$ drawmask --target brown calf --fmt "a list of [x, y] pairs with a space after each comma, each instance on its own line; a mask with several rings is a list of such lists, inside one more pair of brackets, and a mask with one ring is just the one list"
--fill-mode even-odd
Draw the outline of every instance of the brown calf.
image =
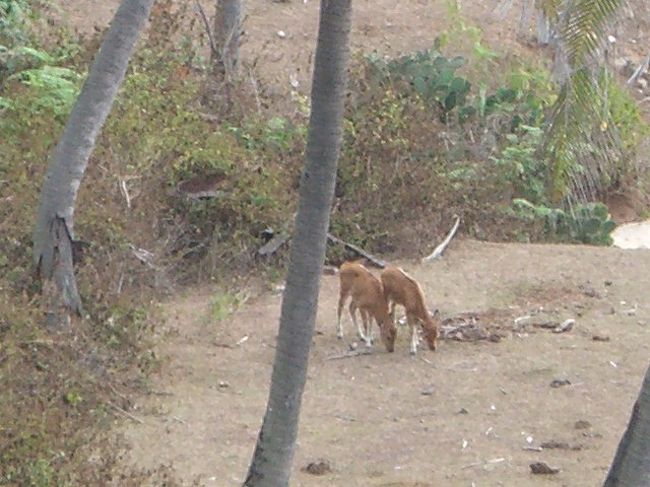
[[416, 354], [418, 341], [416, 324], [420, 326], [423, 332], [423, 337], [427, 343], [430, 350], [435, 350], [438, 333], [437, 320], [437, 312], [432, 316], [426, 308], [424, 295], [418, 282], [401, 269], [396, 267], [387, 267], [381, 274], [381, 279], [387, 303], [389, 303], [391, 319], [394, 319], [395, 306], [400, 305], [405, 308], [407, 319], [411, 332], [411, 354]]
[[[352, 299], [349, 306], [349, 310], [352, 320], [357, 327], [360, 338], [365, 341], [367, 346], [371, 346], [372, 340], [371, 331], [373, 318], [379, 327], [382, 340], [387, 350], [393, 353], [396, 330], [393, 320], [388, 311], [388, 305], [382, 287], [381, 281], [359, 262], [346, 262], [342, 264], [339, 271], [340, 281], [340, 291], [337, 314], [337, 336], [342, 339], [343, 335], [341, 320], [342, 308], [350, 295]], [[358, 308], [363, 322], [363, 330], [356, 318], [356, 312]]]

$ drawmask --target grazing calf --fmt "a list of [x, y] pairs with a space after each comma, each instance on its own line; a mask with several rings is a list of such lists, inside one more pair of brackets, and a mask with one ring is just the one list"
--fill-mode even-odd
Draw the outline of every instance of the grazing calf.
[[[360, 338], [365, 341], [367, 346], [371, 346], [372, 319], [374, 319], [379, 327], [382, 340], [388, 352], [393, 352], [396, 330], [392, 317], [388, 314], [388, 305], [384, 295], [381, 281], [359, 262], [346, 262], [341, 265], [339, 273], [340, 279], [340, 290], [337, 314], [337, 336], [342, 339], [343, 335], [341, 320], [342, 309], [347, 299], [351, 296], [349, 310], [352, 320], [357, 327]], [[363, 330], [355, 315], [358, 309], [363, 322]]]
[[400, 305], [405, 308], [407, 319], [411, 332], [411, 354], [416, 354], [418, 341], [416, 324], [420, 326], [423, 332], [423, 336], [430, 350], [435, 350], [438, 333], [437, 320], [437, 312], [432, 316], [427, 310], [422, 289], [416, 280], [397, 267], [387, 267], [381, 274], [381, 279], [387, 303], [389, 303], [391, 319], [394, 319], [395, 306]]

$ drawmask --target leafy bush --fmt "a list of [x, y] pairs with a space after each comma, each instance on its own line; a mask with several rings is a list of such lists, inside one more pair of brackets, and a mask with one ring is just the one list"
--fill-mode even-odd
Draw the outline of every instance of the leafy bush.
[[[60, 119], [64, 119], [70, 111], [79, 91], [81, 76], [72, 69], [56, 66], [45, 65], [37, 68], [23, 70], [9, 77], [7, 81], [17, 80], [30, 89], [19, 101], [28, 105], [27, 109], [33, 117], [44, 113], [50, 113]], [[0, 98], [0, 102], [5, 108], [10, 110], [18, 108], [13, 100]]]
[[[68, 113], [77, 95], [82, 77], [77, 71], [64, 65], [78, 49], [67, 47], [56, 54], [48, 52], [33, 41], [30, 34], [31, 25], [26, 19], [32, 15], [28, 2], [13, 0], [0, 0], [0, 86], [13, 92], [13, 97], [0, 96], [0, 109], [6, 111], [21, 110], [21, 103], [32, 116], [52, 114], [62, 121]], [[22, 89], [9, 89], [12, 83], [20, 84]], [[16, 91], [21, 95], [16, 97]]]
[[30, 13], [30, 9], [27, 0], [0, 0], [0, 47], [7, 44], [19, 43], [25, 40], [27, 36], [27, 32], [25, 27], [26, 19]]
[[456, 71], [468, 62], [460, 55], [450, 59], [443, 56], [435, 49], [429, 49], [395, 59], [386, 62], [377, 56], [369, 57], [369, 61], [382, 77], [389, 79], [393, 82], [401, 82], [410, 87], [427, 103], [439, 110], [441, 121], [446, 121], [450, 113], [454, 108], [463, 106], [471, 86], [470, 82], [464, 78], [454, 75]]
[[497, 171], [501, 171], [507, 181], [512, 184], [515, 195], [537, 203], [543, 203], [547, 201], [546, 191], [549, 178], [548, 162], [540, 152], [543, 133], [542, 128], [522, 125], [518, 133], [506, 134], [508, 144], [501, 152], [500, 157], [490, 157], [495, 162]]
[[518, 216], [530, 221], [540, 220], [544, 222], [546, 236], [551, 239], [568, 242], [607, 246], [612, 244], [611, 233], [616, 225], [610, 218], [607, 206], [602, 203], [579, 204], [569, 210], [548, 207], [543, 205], [535, 205], [524, 199], [515, 199], [513, 203]]

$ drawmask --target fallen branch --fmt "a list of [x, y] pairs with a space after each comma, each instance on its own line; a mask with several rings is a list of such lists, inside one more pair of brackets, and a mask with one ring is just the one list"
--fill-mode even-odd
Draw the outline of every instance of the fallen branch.
[[356, 418], [349, 416], [348, 416], [336, 414], [332, 416], [342, 421], [351, 422], [356, 422], [357, 420]]
[[213, 342], [212, 345], [216, 347], [223, 348], [231, 349], [235, 349], [239, 347], [249, 339], [248, 335], [243, 336], [243, 337], [233, 344], [221, 342]]
[[429, 262], [441, 256], [455, 235], [458, 229], [460, 222], [460, 217], [456, 217], [456, 220], [452, 228], [447, 236], [442, 243], [437, 246], [431, 254], [423, 259], [422, 262]]
[[265, 256], [273, 255], [278, 249], [290, 239], [290, 235], [286, 234], [279, 234], [274, 236], [260, 248], [258, 250], [258, 255]]
[[154, 254], [145, 249], [140, 248], [136, 248], [134, 245], [129, 243], [129, 247], [136, 258], [142, 263], [155, 270], [155, 265], [153, 264]]
[[525, 451], [543, 452], [543, 448], [542, 447], [530, 446], [524, 446], [523, 449]]
[[630, 85], [640, 78], [640, 76], [647, 72], [650, 66], [650, 56], [648, 56], [635, 70], [628, 80], [627, 79], [627, 84]]
[[140, 424], [144, 424], [144, 421], [128, 412], [116, 405], [110, 402], [105, 403], [114, 409], [128, 418]]
[[374, 353], [370, 350], [363, 350], [361, 351], [347, 352], [343, 354], [337, 355], [333, 355], [326, 358], [326, 360], [336, 360], [349, 358], [358, 356], [367, 355], [371, 355]]
[[126, 204], [128, 209], [131, 209], [131, 198], [129, 194], [128, 189], [126, 185], [126, 181], [124, 180], [120, 180], [119, 186], [121, 191], [122, 191], [124, 198], [125, 196]]
[[34, 340], [30, 340], [18, 342], [20, 346], [26, 346], [31, 345], [42, 346], [51, 347], [55, 345], [55, 341], [50, 339], [38, 339]]
[[370, 254], [359, 247], [353, 244], [344, 241], [335, 236], [328, 232], [327, 236], [329, 240], [336, 244], [340, 244], [349, 249], [368, 260], [370, 262], [375, 266], [381, 269], [385, 268], [387, 264], [382, 260]]
[[195, 113], [201, 118], [206, 121], [209, 122], [216, 123], [221, 122], [222, 119], [216, 115], [208, 113], [200, 112], [193, 112]]

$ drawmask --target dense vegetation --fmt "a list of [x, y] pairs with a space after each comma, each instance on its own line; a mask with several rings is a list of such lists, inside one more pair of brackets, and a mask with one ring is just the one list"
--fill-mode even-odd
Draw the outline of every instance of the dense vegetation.
[[[164, 1], [153, 19], [150, 34], [139, 50], [93, 156], [79, 197], [76, 232], [89, 245], [77, 272], [88, 315], [68, 332], [54, 335], [43, 329], [37, 287], [30, 274], [32, 224], [47, 157], [58, 137], [98, 44], [98, 38], [77, 41], [64, 28], [49, 25], [39, 14], [39, 5], [25, 0], [0, 0], [0, 241], [0, 418], [0, 451], [0, 484], [49, 486], [66, 482], [91, 485], [112, 474], [117, 446], [109, 443], [98, 453], [95, 440], [114, 415], [129, 407], [127, 393], [135, 388], [147, 391], [146, 375], [157, 362], [147, 344], [155, 319], [154, 296], [192, 279], [227, 279], [255, 268], [275, 276], [283, 264], [284, 250], [266, 262], [255, 258], [269, 227], [277, 233], [290, 231], [309, 108], [300, 95], [290, 115], [271, 107], [258, 109], [253, 95], [243, 84], [238, 91], [236, 109], [225, 119], [216, 119], [201, 103], [207, 66], [197, 45], [200, 34], [189, 27], [186, 10], [172, 11]], [[358, 54], [354, 59], [332, 230], [338, 236], [374, 251], [411, 256], [421, 254], [445, 232], [455, 214], [462, 217], [464, 233], [482, 239], [556, 241], [608, 244], [613, 225], [603, 204], [574, 195], [576, 185], [555, 170], [555, 162], [542, 145], [546, 116], [557, 94], [545, 65], [506, 58], [482, 43], [478, 31], [464, 24], [458, 13], [450, 12], [451, 26], [429, 49], [392, 60]], [[648, 131], [632, 98], [610, 75], [603, 73], [612, 115], [622, 142], [623, 154], [603, 175], [601, 196], [628, 183], [645, 184], [646, 175], [637, 167], [635, 149]], [[192, 199], [178, 185], [196, 178], [213, 181], [211, 198]], [[341, 259], [339, 249], [332, 249], [331, 259]]]

